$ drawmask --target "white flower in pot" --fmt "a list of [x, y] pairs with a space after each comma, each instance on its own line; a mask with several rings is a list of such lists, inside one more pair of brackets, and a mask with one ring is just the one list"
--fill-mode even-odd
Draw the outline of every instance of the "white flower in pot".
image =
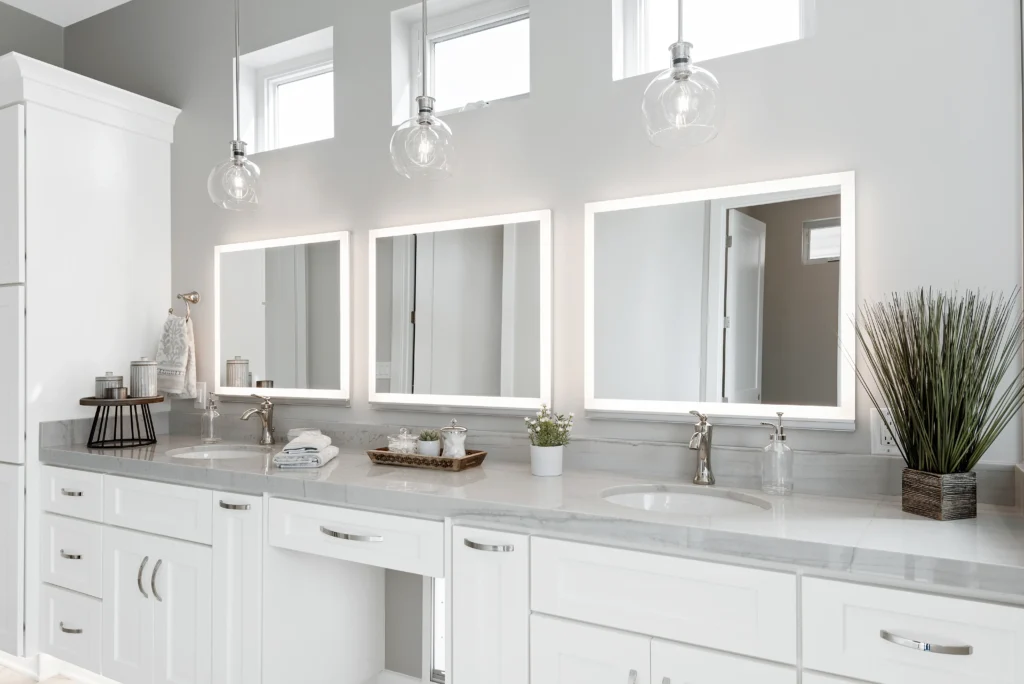
[[441, 452], [441, 445], [439, 432], [435, 430], [424, 430], [419, 434], [418, 443], [418, 452], [420, 455], [437, 457]]
[[531, 442], [531, 471], [534, 476], [553, 477], [562, 475], [564, 448], [569, 442], [575, 414], [571, 413], [567, 416], [553, 413], [545, 403], [537, 413], [535, 418], [526, 417], [524, 419]]

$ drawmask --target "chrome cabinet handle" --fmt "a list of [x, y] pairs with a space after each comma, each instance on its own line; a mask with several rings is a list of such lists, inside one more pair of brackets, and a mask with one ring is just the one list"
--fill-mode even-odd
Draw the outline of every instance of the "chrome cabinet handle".
[[899, 646], [921, 651], [947, 655], [962, 656], [968, 656], [973, 654], [973, 646], [949, 646], [919, 641], [898, 635], [886, 630], [880, 630], [880, 637], [884, 640]]
[[159, 559], [156, 564], [154, 568], [153, 572], [151, 576], [151, 587], [154, 597], [160, 602], [162, 602], [162, 597], [159, 595], [155, 584], [157, 575], [162, 564], [162, 559]]
[[69, 497], [83, 497], [83, 492], [79, 490], [69, 490], [61, 487], [61, 495]]
[[491, 545], [478, 543], [467, 539], [465, 539], [463, 544], [467, 547], [475, 550], [488, 552], [507, 553], [514, 552], [514, 545]]
[[638, 672], [635, 670], [630, 670], [628, 680], [628, 684], [636, 684], [638, 676]]
[[384, 536], [370, 535], [356, 535], [334, 531], [322, 526], [320, 528], [321, 533], [336, 538], [353, 541], [362, 542], [384, 542]]
[[62, 632], [69, 634], [82, 634], [84, 629], [78, 628], [71, 628], [65, 627], [64, 623], [60, 621], [59, 626]]
[[78, 560], [82, 559], [82, 554], [70, 554], [65, 552], [62, 548], [59, 553], [62, 558], [72, 560]]
[[137, 577], [137, 585], [140, 592], [144, 597], [148, 599], [149, 595], [145, 591], [142, 585], [142, 575], [145, 567], [149, 560], [148, 556], [145, 556], [140, 565]]
[[218, 503], [220, 507], [227, 510], [250, 510], [251, 506], [250, 504], [229, 504], [222, 500]]

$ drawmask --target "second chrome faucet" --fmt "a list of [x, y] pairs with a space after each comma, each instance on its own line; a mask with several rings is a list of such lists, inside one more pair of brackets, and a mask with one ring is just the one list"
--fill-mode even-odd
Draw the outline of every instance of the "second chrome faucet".
[[698, 452], [697, 467], [693, 482], [696, 485], [711, 486], [715, 484], [715, 480], [711, 465], [711, 455], [713, 426], [708, 421], [708, 416], [695, 410], [690, 412], [700, 421], [694, 425], [694, 431], [689, 443], [689, 449]]

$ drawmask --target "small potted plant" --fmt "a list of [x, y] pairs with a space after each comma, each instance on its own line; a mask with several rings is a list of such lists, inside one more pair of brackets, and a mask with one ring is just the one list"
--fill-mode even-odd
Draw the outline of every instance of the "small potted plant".
[[422, 430], [418, 439], [418, 454], [425, 456], [431, 456], [436, 457], [440, 455], [441, 449], [440, 435], [437, 430]]
[[572, 412], [568, 416], [553, 413], [547, 405], [542, 405], [535, 418], [524, 418], [531, 443], [531, 471], [534, 476], [553, 477], [562, 475], [564, 446], [569, 443], [574, 417]]
[[894, 438], [906, 464], [902, 477], [902, 509], [906, 512], [942, 520], [973, 518], [977, 516], [977, 476], [974, 467], [1024, 404], [1024, 373], [1014, 368], [1024, 344], [1024, 318], [1018, 302], [1019, 290], [1008, 297], [983, 296], [979, 293], [936, 293], [922, 288], [915, 292], [892, 296], [889, 300], [863, 306], [855, 329], [865, 362], [856, 371], [858, 379]]

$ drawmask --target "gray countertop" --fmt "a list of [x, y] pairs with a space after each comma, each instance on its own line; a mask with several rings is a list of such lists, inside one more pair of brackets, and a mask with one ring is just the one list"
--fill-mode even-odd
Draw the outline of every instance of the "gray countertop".
[[509, 529], [573, 540], [798, 571], [822, 576], [846, 578], [1024, 604], [1024, 518], [1014, 509], [980, 506], [977, 520], [938, 522], [902, 513], [898, 500], [847, 499], [801, 495], [775, 497], [749, 492], [769, 501], [773, 508], [717, 518], [657, 513], [616, 506], [600, 496], [609, 487], [652, 482], [609, 473], [568, 471], [561, 478], [532, 478], [527, 465], [495, 462], [459, 473], [376, 466], [360, 451], [347, 450], [321, 470], [283, 472], [269, 464], [269, 456], [232, 460], [201, 461], [174, 459], [166, 451], [198, 444], [194, 437], [164, 436], [156, 446], [123, 450], [92, 450], [82, 445], [41, 448], [41, 461], [46, 464], [240, 493], [261, 494], [424, 517]]

